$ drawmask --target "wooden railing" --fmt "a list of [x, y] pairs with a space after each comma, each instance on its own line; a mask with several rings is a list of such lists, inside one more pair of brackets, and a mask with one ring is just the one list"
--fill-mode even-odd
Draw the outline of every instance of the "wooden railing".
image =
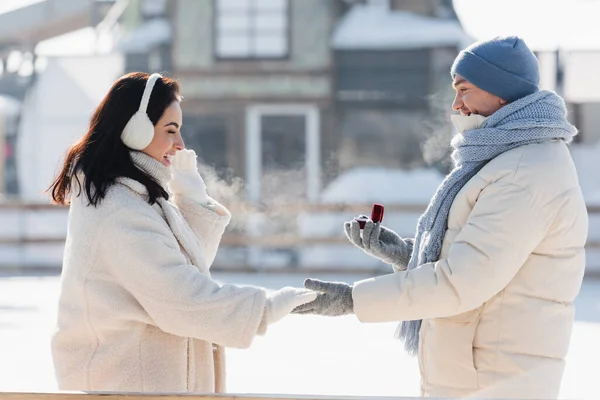
[[[330, 396], [308, 395], [287, 395], [229, 394], [163, 394], [159, 393], [153, 394], [127, 393], [94, 393], [72, 392], [34, 393], [6, 393], [0, 392], [0, 400], [359, 400], [389, 400], [393, 399], [389, 397], [365, 396]], [[422, 398], [412, 397], [392, 397], [396, 400], [416, 400]]]
[[[347, 239], [341, 235], [335, 236], [313, 238], [307, 237], [302, 237], [292, 233], [282, 233], [254, 236], [244, 233], [231, 232], [224, 235], [221, 245], [230, 246], [254, 246], [283, 248], [287, 247], [308, 246], [316, 244], [349, 244]], [[333, 212], [345, 213], [349, 216], [357, 215], [370, 209], [371, 204], [286, 204], [277, 206], [277, 215], [293, 216], [303, 212], [315, 214]], [[68, 208], [49, 204], [35, 204], [14, 202], [12, 203], [0, 203], [0, 212], [21, 212], [54, 211], [66, 213]], [[0, 237], [0, 244], [29, 244], [62, 243], [65, 239], [64, 235], [58, 235], [30, 236], [24, 236]], [[386, 213], [422, 213], [426, 206], [422, 204], [396, 204], [386, 206]], [[239, 203], [228, 206], [233, 215], [240, 214], [269, 212], [264, 208], [244, 203]], [[595, 205], [587, 207], [589, 215], [600, 214], [600, 205]], [[600, 248], [600, 240], [591, 239], [587, 243], [587, 248]]]
[[[243, 220], [252, 215], [274, 215], [274, 218], [293, 220], [294, 217], [303, 213], [311, 215], [325, 215], [329, 213], [341, 213], [340, 228], [334, 235], [314, 237], [310, 235], [302, 236], [292, 229], [281, 232], [261, 234], [252, 234], [242, 229], [230, 229], [223, 237], [220, 245], [234, 247], [249, 247], [265, 249], [286, 249], [305, 248], [317, 245], [346, 245], [350, 244], [343, 234], [341, 225], [343, 220], [359, 214], [364, 214], [370, 210], [372, 204], [279, 204], [275, 206], [258, 206], [246, 203], [236, 203], [227, 205], [234, 217]], [[0, 203], [0, 248], [35, 246], [61, 246], [65, 240], [67, 208], [48, 204], [36, 204], [16, 202]], [[408, 214], [416, 217], [425, 210], [426, 204], [388, 204], [386, 208], [386, 216], [392, 214]], [[42, 215], [46, 218], [59, 217], [52, 223], [48, 223], [53, 229], [42, 229], [40, 234], [38, 229], [31, 229], [38, 217]], [[587, 249], [600, 251], [600, 237], [590, 237], [586, 245]], [[588, 212], [591, 218], [600, 217], [600, 206], [588, 206]], [[17, 220], [26, 220], [22, 229], [9, 226]], [[0, 268], [3, 260], [0, 251]], [[239, 227], [245, 225], [242, 223], [234, 224]]]
[[[246, 233], [228, 232], [223, 237], [221, 244], [225, 246], [243, 247], [248, 246], [270, 247], [281, 248], [303, 246], [310, 246], [316, 244], [348, 244], [347, 239], [340, 234], [340, 236], [321, 237], [316, 238], [304, 237], [291, 233], [282, 233], [253, 236]], [[290, 217], [303, 212], [316, 214], [321, 213], [338, 212], [347, 214], [351, 216], [366, 212], [371, 209], [371, 204], [285, 204], [277, 206], [276, 215]], [[11, 245], [34, 244], [45, 244], [62, 243], [65, 239], [65, 235], [46, 235], [42, 236], [23, 234], [12, 236], [0, 236], [0, 244]], [[4, 212], [27, 213], [54, 211], [61, 213], [66, 213], [69, 207], [56, 206], [49, 204], [33, 204], [14, 202], [10, 203], [0, 203], [0, 213]], [[236, 203], [228, 206], [229, 209], [234, 216], [263, 213], [268, 214], [268, 208], [245, 203]], [[420, 213], [424, 211], [426, 206], [421, 204], [386, 205], [386, 213]]]

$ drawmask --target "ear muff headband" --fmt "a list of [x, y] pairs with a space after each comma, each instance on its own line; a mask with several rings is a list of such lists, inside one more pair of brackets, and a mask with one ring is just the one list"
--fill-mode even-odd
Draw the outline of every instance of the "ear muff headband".
[[151, 75], [147, 80], [138, 111], [134, 114], [128, 122], [121, 135], [121, 138], [124, 144], [128, 147], [135, 150], [141, 150], [147, 147], [153, 139], [154, 133], [154, 126], [149, 118], [147, 114], [147, 109], [152, 92], [153, 89], [157, 80], [163, 77], [160, 74], [156, 73]]

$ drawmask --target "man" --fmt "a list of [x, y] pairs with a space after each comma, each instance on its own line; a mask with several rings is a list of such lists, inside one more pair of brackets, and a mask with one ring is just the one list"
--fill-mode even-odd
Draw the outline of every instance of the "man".
[[306, 280], [305, 287], [321, 292], [315, 301], [297, 308], [295, 312], [335, 316], [353, 313], [363, 322], [403, 321], [399, 333], [410, 353], [418, 354], [423, 395], [439, 397], [554, 398], [558, 397], [574, 316], [573, 302], [580, 289], [585, 265], [584, 247], [588, 226], [586, 207], [567, 145], [577, 132], [567, 121], [564, 101], [553, 92], [539, 90], [539, 70], [536, 58], [521, 38], [497, 37], [471, 45], [458, 55], [450, 71], [456, 95], [452, 107], [462, 115], [452, 116], [459, 133], [452, 139], [454, 168], [439, 187], [418, 223], [415, 239], [402, 239], [392, 231], [370, 221], [361, 232], [357, 222], [345, 223], [346, 233], [351, 241], [366, 252], [393, 265], [395, 273], [357, 282], [352, 286], [342, 283]]

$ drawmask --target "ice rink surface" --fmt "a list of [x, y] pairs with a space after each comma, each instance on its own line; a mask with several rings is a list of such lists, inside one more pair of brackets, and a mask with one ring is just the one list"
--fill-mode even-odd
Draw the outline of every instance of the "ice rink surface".
[[[404, 354], [400, 343], [392, 338], [395, 324], [362, 324], [353, 316], [333, 318], [293, 315], [270, 327], [266, 336], [257, 338], [248, 350], [228, 350], [227, 368], [228, 374], [228, 393], [316, 394], [366, 396], [418, 396], [419, 378], [416, 360]], [[49, 348], [49, 340], [54, 325], [59, 285], [59, 276], [0, 276], [0, 391], [54, 391], [56, 386]], [[577, 300], [577, 314], [560, 398], [600, 399], [600, 382], [597, 377], [600, 369], [600, 279], [587, 279]], [[305, 276], [301, 274], [248, 274], [216, 273], [215, 278], [228, 283], [259, 285], [276, 290], [284, 285], [301, 286]], [[317, 278], [352, 282], [368, 277], [363, 275], [316, 275]]]

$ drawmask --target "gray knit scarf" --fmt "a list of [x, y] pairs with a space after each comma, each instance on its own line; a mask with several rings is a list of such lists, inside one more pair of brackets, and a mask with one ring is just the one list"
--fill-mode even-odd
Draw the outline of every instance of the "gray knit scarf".
[[[437, 189], [425, 212], [418, 221], [414, 246], [407, 270], [412, 270], [423, 264], [438, 261], [440, 256], [443, 238], [446, 231], [449, 211], [455, 197], [462, 187], [483, 167], [492, 159], [509, 150], [525, 145], [559, 139], [569, 143], [577, 133], [577, 129], [567, 121], [565, 104], [562, 98], [550, 91], [539, 91], [504, 106], [489, 117], [480, 128], [466, 131], [453, 137], [451, 144], [454, 149], [452, 155], [454, 167]], [[404, 340], [406, 351], [412, 355], [417, 355], [421, 319], [412, 321], [403, 321], [396, 331], [396, 336]], [[423, 238], [429, 236], [428, 240], [423, 243]]]

